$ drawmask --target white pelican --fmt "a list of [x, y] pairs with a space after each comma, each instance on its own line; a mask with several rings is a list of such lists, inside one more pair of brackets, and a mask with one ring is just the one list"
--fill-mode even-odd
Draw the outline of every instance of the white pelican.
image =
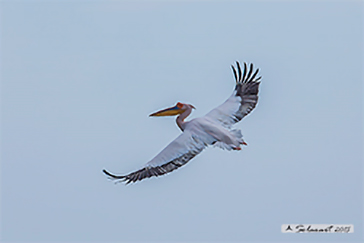
[[195, 107], [190, 104], [184, 104], [179, 102], [173, 107], [161, 110], [150, 115], [151, 116], [172, 116], [179, 115], [176, 120], [177, 126], [184, 132], [180, 135], [151, 160], [140, 169], [126, 175], [114, 175], [104, 169], [103, 172], [111, 179], [122, 181], [127, 184], [145, 179], [154, 176], [159, 176], [171, 172], [187, 163], [209, 145], [217, 146], [223, 149], [232, 150], [241, 150], [240, 145], [247, 145], [244, 141], [240, 130], [232, 129], [232, 125], [238, 122], [254, 109], [258, 100], [259, 81], [261, 77], [256, 78], [259, 68], [253, 74], [253, 64], [250, 64], [249, 71], [245, 62], [244, 65], [244, 71], [242, 72], [239, 62], [236, 62], [237, 70], [231, 65], [236, 82], [235, 89], [232, 94], [224, 103], [212, 110], [203, 117], [193, 119], [185, 122], [185, 118], [189, 116], [192, 111]]

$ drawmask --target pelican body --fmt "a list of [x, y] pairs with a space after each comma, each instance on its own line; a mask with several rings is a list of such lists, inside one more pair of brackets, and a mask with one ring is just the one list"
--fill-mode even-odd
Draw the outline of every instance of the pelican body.
[[189, 121], [185, 121], [195, 107], [190, 104], [178, 103], [174, 106], [151, 114], [152, 117], [167, 116], [177, 116], [176, 123], [183, 133], [173, 141], [151, 160], [140, 169], [126, 175], [115, 175], [105, 170], [102, 171], [110, 178], [114, 180], [123, 181], [127, 184], [145, 179], [154, 176], [159, 176], [171, 172], [187, 163], [209, 145], [213, 145], [228, 150], [241, 150], [241, 145], [247, 145], [244, 140], [240, 130], [232, 129], [233, 125], [238, 122], [253, 110], [257, 104], [259, 87], [261, 77], [256, 78], [259, 68], [253, 74], [253, 63], [248, 70], [247, 63], [244, 63], [244, 69], [242, 72], [239, 62], [236, 62], [237, 69], [231, 65], [236, 82], [236, 85], [232, 95], [222, 104], [209, 112], [205, 116], [193, 119]]

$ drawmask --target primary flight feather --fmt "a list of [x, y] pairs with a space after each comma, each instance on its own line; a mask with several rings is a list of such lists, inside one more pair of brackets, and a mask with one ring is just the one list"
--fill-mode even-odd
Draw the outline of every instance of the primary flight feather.
[[178, 126], [183, 132], [157, 155], [140, 169], [126, 175], [115, 175], [105, 170], [102, 171], [111, 179], [123, 181], [127, 184], [145, 179], [154, 176], [159, 176], [171, 172], [187, 163], [209, 145], [214, 145], [227, 150], [241, 150], [240, 145], [246, 145], [242, 137], [240, 130], [232, 129], [233, 125], [238, 122], [252, 111], [257, 104], [259, 87], [261, 77], [257, 77], [259, 69], [254, 70], [252, 63], [249, 67], [244, 62], [244, 70], [242, 71], [240, 64], [236, 61], [236, 68], [232, 65], [233, 73], [236, 81], [236, 85], [232, 95], [222, 104], [209, 112], [205, 116], [188, 121], [184, 121], [190, 114], [195, 107], [190, 104], [178, 103], [173, 107], [161, 110], [150, 115], [151, 116], [173, 116], [178, 115], [176, 121]]

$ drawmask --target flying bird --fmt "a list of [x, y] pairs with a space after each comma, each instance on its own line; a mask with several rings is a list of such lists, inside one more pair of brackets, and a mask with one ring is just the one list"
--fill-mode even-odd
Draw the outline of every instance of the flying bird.
[[230, 97], [223, 103], [202, 117], [196, 118], [189, 121], [185, 121], [195, 107], [193, 105], [178, 102], [175, 106], [150, 114], [151, 117], [168, 116], [177, 116], [176, 123], [183, 133], [180, 135], [151, 160], [140, 169], [134, 172], [124, 175], [115, 175], [105, 170], [102, 171], [111, 179], [123, 182], [127, 184], [136, 182], [150, 177], [163, 175], [171, 172], [186, 164], [208, 146], [212, 145], [229, 150], [241, 150], [241, 145], [247, 145], [244, 140], [240, 130], [234, 129], [231, 127], [241, 120], [253, 110], [257, 104], [259, 87], [261, 77], [257, 77], [259, 69], [254, 70], [253, 65], [248, 66], [245, 62], [243, 72], [239, 62], [236, 62], [236, 68], [231, 65], [236, 82], [235, 89]]

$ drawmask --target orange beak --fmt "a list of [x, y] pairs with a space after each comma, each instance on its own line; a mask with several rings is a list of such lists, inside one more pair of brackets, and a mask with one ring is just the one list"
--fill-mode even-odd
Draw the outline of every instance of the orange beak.
[[180, 109], [176, 104], [176, 106], [169, 108], [158, 111], [149, 115], [150, 116], [172, 116], [180, 114], [184, 112], [186, 110]]

